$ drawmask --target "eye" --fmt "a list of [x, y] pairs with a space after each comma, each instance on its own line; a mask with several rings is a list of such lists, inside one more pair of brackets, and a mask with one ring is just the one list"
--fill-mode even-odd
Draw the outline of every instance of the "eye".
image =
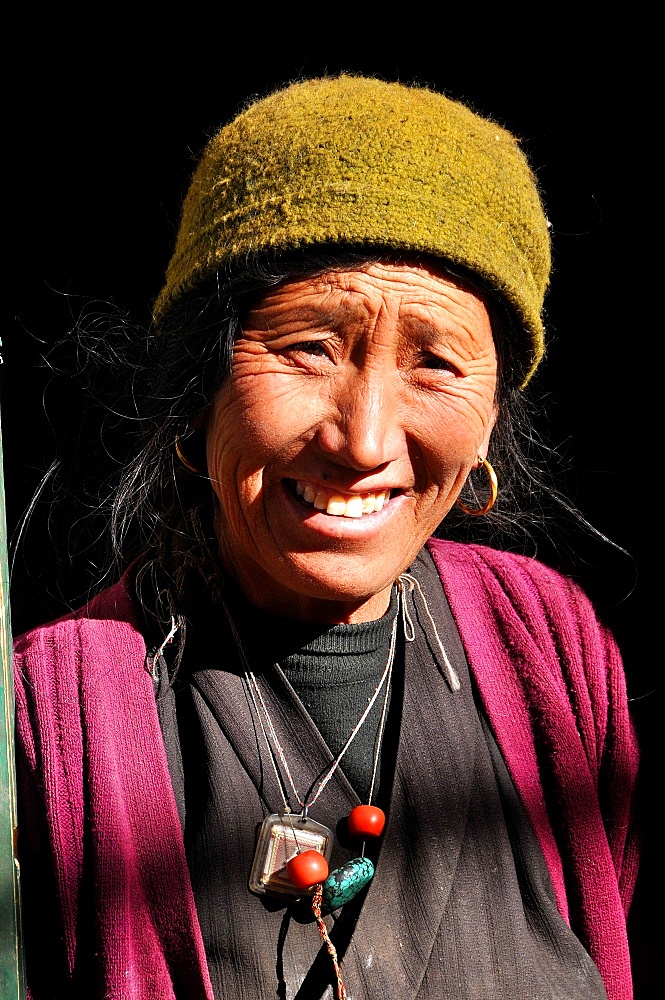
[[288, 351], [291, 352], [295, 352], [307, 354], [312, 356], [327, 357], [328, 353], [323, 342], [321, 341], [311, 340], [313, 341], [305, 341], [290, 345], [289, 344]]
[[439, 355], [433, 354], [428, 352], [421, 355], [419, 361], [419, 366], [428, 370], [452, 372], [457, 373], [456, 367], [449, 361]]
[[328, 365], [332, 359], [331, 346], [328, 340], [321, 339], [310, 339], [273, 345], [273, 351], [282, 357], [282, 364], [316, 374], [321, 374], [328, 369]]

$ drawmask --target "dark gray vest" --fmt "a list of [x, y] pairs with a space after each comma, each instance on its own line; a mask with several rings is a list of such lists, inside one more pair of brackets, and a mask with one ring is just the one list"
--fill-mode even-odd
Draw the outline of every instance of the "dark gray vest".
[[[607, 997], [592, 960], [558, 914], [544, 860], [495, 743], [477, 709], [464, 651], [431, 557], [424, 551], [411, 569], [419, 579], [448, 654], [461, 679], [461, 690], [452, 694], [419, 601], [410, 601], [416, 640], [401, 644], [395, 671], [391, 712], [382, 761], [382, 786], [388, 818], [385, 833], [373, 853], [377, 872], [365, 894], [325, 919], [341, 960], [349, 1000], [445, 1000], [602, 1000]], [[210, 610], [219, 617], [219, 642], [201, 649], [192, 632], [176, 691], [158, 701], [202, 932], [217, 1000], [334, 1000], [334, 969], [307, 908], [253, 895], [247, 889], [257, 827], [266, 815], [282, 808], [281, 794], [221, 610]], [[273, 666], [258, 679], [298, 788], [304, 790], [332, 759], [327, 745], [281, 671]], [[310, 815], [334, 830], [359, 799], [339, 768]], [[331, 868], [358, 853], [336, 840]]]

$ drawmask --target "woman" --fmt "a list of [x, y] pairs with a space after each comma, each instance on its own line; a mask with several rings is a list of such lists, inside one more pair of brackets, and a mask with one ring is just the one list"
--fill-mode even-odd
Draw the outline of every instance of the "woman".
[[120, 540], [138, 523], [139, 553], [119, 581], [78, 612], [18, 639], [16, 656], [22, 868], [28, 977], [33, 996], [204, 997], [631, 997], [625, 921], [637, 869], [631, 812], [636, 756], [618, 650], [577, 586], [535, 560], [478, 544], [451, 541], [462, 522], [497, 517], [527, 469], [518, 448], [522, 393], [543, 353], [542, 307], [550, 267], [548, 227], [532, 172], [512, 135], [438, 93], [370, 79], [343, 76], [294, 84], [247, 108], [211, 140], [194, 174], [165, 283], [155, 305], [145, 439], [116, 493], [112, 530]]

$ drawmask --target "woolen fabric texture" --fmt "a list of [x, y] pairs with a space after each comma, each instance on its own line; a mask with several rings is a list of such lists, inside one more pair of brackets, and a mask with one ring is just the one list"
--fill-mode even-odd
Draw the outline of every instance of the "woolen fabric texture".
[[203, 152], [186, 195], [174, 252], [153, 311], [158, 322], [169, 308], [217, 270], [263, 251], [287, 251], [317, 245], [341, 243], [359, 247], [384, 246], [399, 252], [430, 254], [477, 274], [501, 295], [528, 334], [529, 375], [537, 365], [544, 351], [542, 308], [550, 270], [550, 244], [548, 226], [534, 175], [516, 137], [497, 124], [473, 112], [469, 107], [428, 89], [357, 76], [344, 75], [295, 83], [251, 105], [214, 136]]
[[[185, 852], [181, 827], [135, 607], [127, 577], [78, 612], [17, 639], [15, 659], [18, 774], [29, 974], [35, 1000], [52, 995], [54, 979], [74, 996], [213, 999]], [[625, 681], [616, 645], [577, 586], [536, 561], [478, 546], [433, 541], [429, 542], [488, 720], [543, 852], [559, 908], [601, 972], [609, 1000], [630, 1000], [632, 992], [625, 919], [636, 877], [636, 848], [631, 824], [637, 753], [627, 706]]]

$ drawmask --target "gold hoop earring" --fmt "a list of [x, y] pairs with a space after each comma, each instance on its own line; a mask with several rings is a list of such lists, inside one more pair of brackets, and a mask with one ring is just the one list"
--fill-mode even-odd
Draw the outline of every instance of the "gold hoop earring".
[[489, 478], [490, 484], [490, 495], [486, 503], [481, 507], [476, 509], [470, 508], [459, 499], [456, 501], [456, 505], [465, 513], [471, 516], [478, 517], [487, 514], [491, 509], [496, 501], [498, 494], [498, 484], [497, 477], [493, 468], [487, 459], [478, 455], [477, 460], [484, 468]]
[[174, 444], [176, 454], [182, 465], [191, 473], [199, 475], [205, 475], [204, 471], [193, 465], [187, 458], [183, 452], [180, 443], [180, 435], [176, 433]]

